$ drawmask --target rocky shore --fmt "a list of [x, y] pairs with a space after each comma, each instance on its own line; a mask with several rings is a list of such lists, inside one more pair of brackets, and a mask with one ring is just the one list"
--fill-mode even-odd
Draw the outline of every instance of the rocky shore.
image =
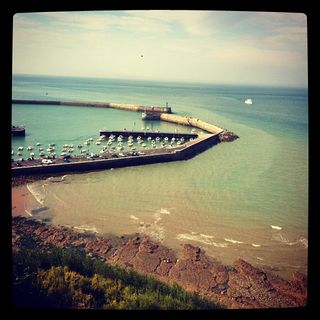
[[71, 228], [49, 225], [24, 217], [12, 217], [12, 242], [13, 250], [19, 250], [21, 241], [29, 237], [36, 241], [40, 246], [53, 245], [63, 248], [75, 248], [84, 249], [88, 254], [96, 256], [108, 263], [151, 275], [157, 279], [170, 284], [177, 283], [186, 290], [192, 292], [197, 292], [225, 308], [268, 308], [301, 307], [306, 305], [307, 297], [307, 277], [300, 273], [294, 273], [291, 281], [287, 281], [271, 273], [267, 273], [251, 265], [244, 260], [238, 259], [233, 266], [225, 266], [218, 261], [206, 255], [204, 251], [187, 243], [183, 247], [181, 257], [178, 259], [174, 251], [144, 236], [137, 234], [119, 237], [109, 237], [95, 236], [91, 234], [77, 232]]
[[237, 139], [239, 139], [239, 136], [234, 133], [230, 131], [225, 129], [224, 131], [219, 134], [220, 143], [221, 142], [231, 142]]

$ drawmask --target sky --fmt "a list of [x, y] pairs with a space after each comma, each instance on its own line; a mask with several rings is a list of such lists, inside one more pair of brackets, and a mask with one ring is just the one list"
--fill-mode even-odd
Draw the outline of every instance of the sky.
[[307, 17], [302, 13], [218, 11], [181, 11], [167, 10], [155, 11], [151, 10], [133, 11], [99, 11], [19, 13], [14, 16], [13, 25], [13, 74], [20, 74], [93, 77], [146, 80], [192, 82], [222, 84], [261, 85], [284, 86], [308, 86], [307, 61]]

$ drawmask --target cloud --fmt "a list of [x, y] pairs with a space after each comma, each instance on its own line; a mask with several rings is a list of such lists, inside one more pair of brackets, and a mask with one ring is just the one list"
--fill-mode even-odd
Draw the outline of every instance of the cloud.
[[[253, 79], [254, 72], [260, 70], [260, 78], [272, 82], [272, 74], [279, 74], [279, 70], [291, 81], [293, 72], [300, 73], [302, 78], [306, 78], [307, 51], [306, 53], [306, 17], [301, 14], [201, 11], [120, 11], [37, 13], [17, 14], [14, 18], [14, 72], [21, 72], [72, 75], [141, 78], [145, 77], [165, 80], [190, 79], [198, 81], [218, 81], [226, 78], [241, 82], [245, 79]], [[246, 78], [240, 74], [247, 70]], [[142, 52], [145, 59], [139, 58]]]

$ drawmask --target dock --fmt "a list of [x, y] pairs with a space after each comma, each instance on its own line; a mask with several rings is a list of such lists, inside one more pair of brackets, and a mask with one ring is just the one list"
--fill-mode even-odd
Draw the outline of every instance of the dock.
[[[214, 145], [220, 142], [219, 138], [219, 134], [203, 134], [190, 141], [186, 142], [185, 144], [174, 148], [164, 148], [153, 150], [146, 150], [141, 154], [137, 153], [134, 157], [131, 152], [125, 152], [123, 157], [118, 156], [121, 153], [110, 154], [107, 152], [100, 158], [92, 159], [88, 159], [84, 157], [75, 157], [70, 159], [69, 162], [64, 162], [62, 158], [57, 158], [53, 164], [43, 164], [40, 159], [31, 161], [19, 162], [19, 166], [16, 166], [15, 161], [12, 165], [11, 172], [12, 176], [42, 174], [70, 173], [92, 171], [123, 167], [144, 165], [157, 163], [186, 160], [190, 159]], [[182, 134], [186, 137], [192, 137], [195, 135], [189, 134]], [[106, 132], [102, 130], [101, 134], [105, 134]], [[160, 134], [156, 133], [153, 133], [154, 136]], [[126, 132], [122, 132], [123, 136]], [[169, 134], [165, 135], [169, 138]], [[170, 134], [177, 136], [177, 134]], [[140, 132], [136, 134], [141, 134]]]

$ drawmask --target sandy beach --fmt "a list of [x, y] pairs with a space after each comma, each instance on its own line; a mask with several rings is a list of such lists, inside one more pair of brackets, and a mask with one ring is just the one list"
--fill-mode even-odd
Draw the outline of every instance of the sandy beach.
[[34, 201], [36, 201], [28, 190], [26, 186], [27, 185], [22, 185], [18, 186], [12, 187], [12, 216], [23, 216], [27, 217], [31, 215], [27, 213], [28, 207]]

